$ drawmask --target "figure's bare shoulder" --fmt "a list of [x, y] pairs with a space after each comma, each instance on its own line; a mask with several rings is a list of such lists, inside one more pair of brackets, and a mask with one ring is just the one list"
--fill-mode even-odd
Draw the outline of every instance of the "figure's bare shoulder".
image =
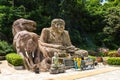
[[46, 35], [50, 33], [50, 28], [44, 28], [43, 27], [42, 32], [41, 34], [45, 34]]
[[70, 33], [66, 30], [64, 30], [64, 34], [68, 34]]
[[42, 31], [49, 31], [51, 29], [49, 28], [43, 28]]

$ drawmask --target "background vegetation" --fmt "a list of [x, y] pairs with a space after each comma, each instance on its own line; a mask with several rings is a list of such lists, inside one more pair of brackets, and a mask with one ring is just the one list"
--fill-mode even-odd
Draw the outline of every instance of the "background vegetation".
[[12, 25], [14, 21], [20, 18], [24, 18], [33, 20], [37, 22], [37, 28], [36, 32], [39, 36], [40, 35], [42, 28], [51, 26], [50, 25], [51, 20], [55, 18], [61, 18], [65, 20], [66, 24], [66, 30], [68, 30], [70, 34], [71, 40], [73, 44], [74, 45], [81, 48], [86, 49], [91, 49], [95, 50], [98, 47], [106, 47], [112, 49], [119, 49], [117, 48], [120, 47], [120, 2], [119, 0], [109, 0], [109, 2], [105, 4], [104, 5], [100, 4], [100, 0], [55, 0], [10, 0], [0, 0], [0, 39], [3, 40], [4, 40], [12, 44], [12, 38], [13, 40], [12, 31]]

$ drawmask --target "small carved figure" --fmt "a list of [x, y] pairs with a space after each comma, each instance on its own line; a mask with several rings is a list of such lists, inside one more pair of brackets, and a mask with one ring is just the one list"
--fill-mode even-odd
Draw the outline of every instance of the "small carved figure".
[[53, 57], [52, 58], [52, 64], [54, 67], [58, 67], [59, 65], [59, 61], [57, 52], [55, 52]]
[[85, 50], [81, 50], [72, 45], [72, 43], [71, 43], [68, 31], [64, 30], [65, 28], [65, 24], [64, 20], [60, 19], [53, 19], [51, 23], [51, 27], [49, 28], [44, 28], [41, 33], [41, 35], [39, 41], [39, 46], [42, 53], [44, 57], [53, 57], [54, 53], [54, 52], [63, 53], [72, 53], [81, 54], [85, 56], [88, 56], [88, 52]]
[[64, 67], [64, 65], [62, 64], [60, 65], [59, 61], [58, 54], [59, 53], [55, 52], [53, 57], [52, 58], [52, 64], [50, 69], [50, 73], [53, 74], [61, 73], [65, 72]]

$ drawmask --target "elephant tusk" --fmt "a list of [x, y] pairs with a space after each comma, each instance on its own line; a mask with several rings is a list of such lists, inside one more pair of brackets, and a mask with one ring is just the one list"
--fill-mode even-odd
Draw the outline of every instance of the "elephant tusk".
[[32, 53], [32, 57], [34, 57], [34, 50]]
[[27, 58], [28, 57], [29, 59], [28, 53], [25, 48], [25, 53]]

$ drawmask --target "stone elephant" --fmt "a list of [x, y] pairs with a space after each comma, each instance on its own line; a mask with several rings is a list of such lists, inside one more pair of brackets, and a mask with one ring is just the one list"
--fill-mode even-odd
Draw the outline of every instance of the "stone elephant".
[[13, 37], [14, 37], [13, 41], [13, 45], [17, 52], [19, 54], [23, 57], [24, 61], [24, 64], [26, 68], [31, 70], [35, 68], [36, 64], [39, 63], [41, 58], [40, 57], [40, 51], [38, 47], [38, 40], [39, 36], [35, 33], [31, 32], [35, 30], [36, 30], [36, 23], [35, 21], [21, 18], [13, 22], [12, 29]]
[[32, 70], [34, 69], [36, 65], [34, 65], [38, 63], [41, 61], [39, 60], [42, 59], [42, 55], [41, 58], [40, 58], [40, 51], [38, 47], [38, 40], [39, 36], [36, 34], [32, 32], [25, 31], [21, 31], [19, 32], [15, 35], [15, 36], [13, 40], [13, 45], [15, 48], [18, 54], [19, 54], [23, 57], [25, 65], [26, 68]]

